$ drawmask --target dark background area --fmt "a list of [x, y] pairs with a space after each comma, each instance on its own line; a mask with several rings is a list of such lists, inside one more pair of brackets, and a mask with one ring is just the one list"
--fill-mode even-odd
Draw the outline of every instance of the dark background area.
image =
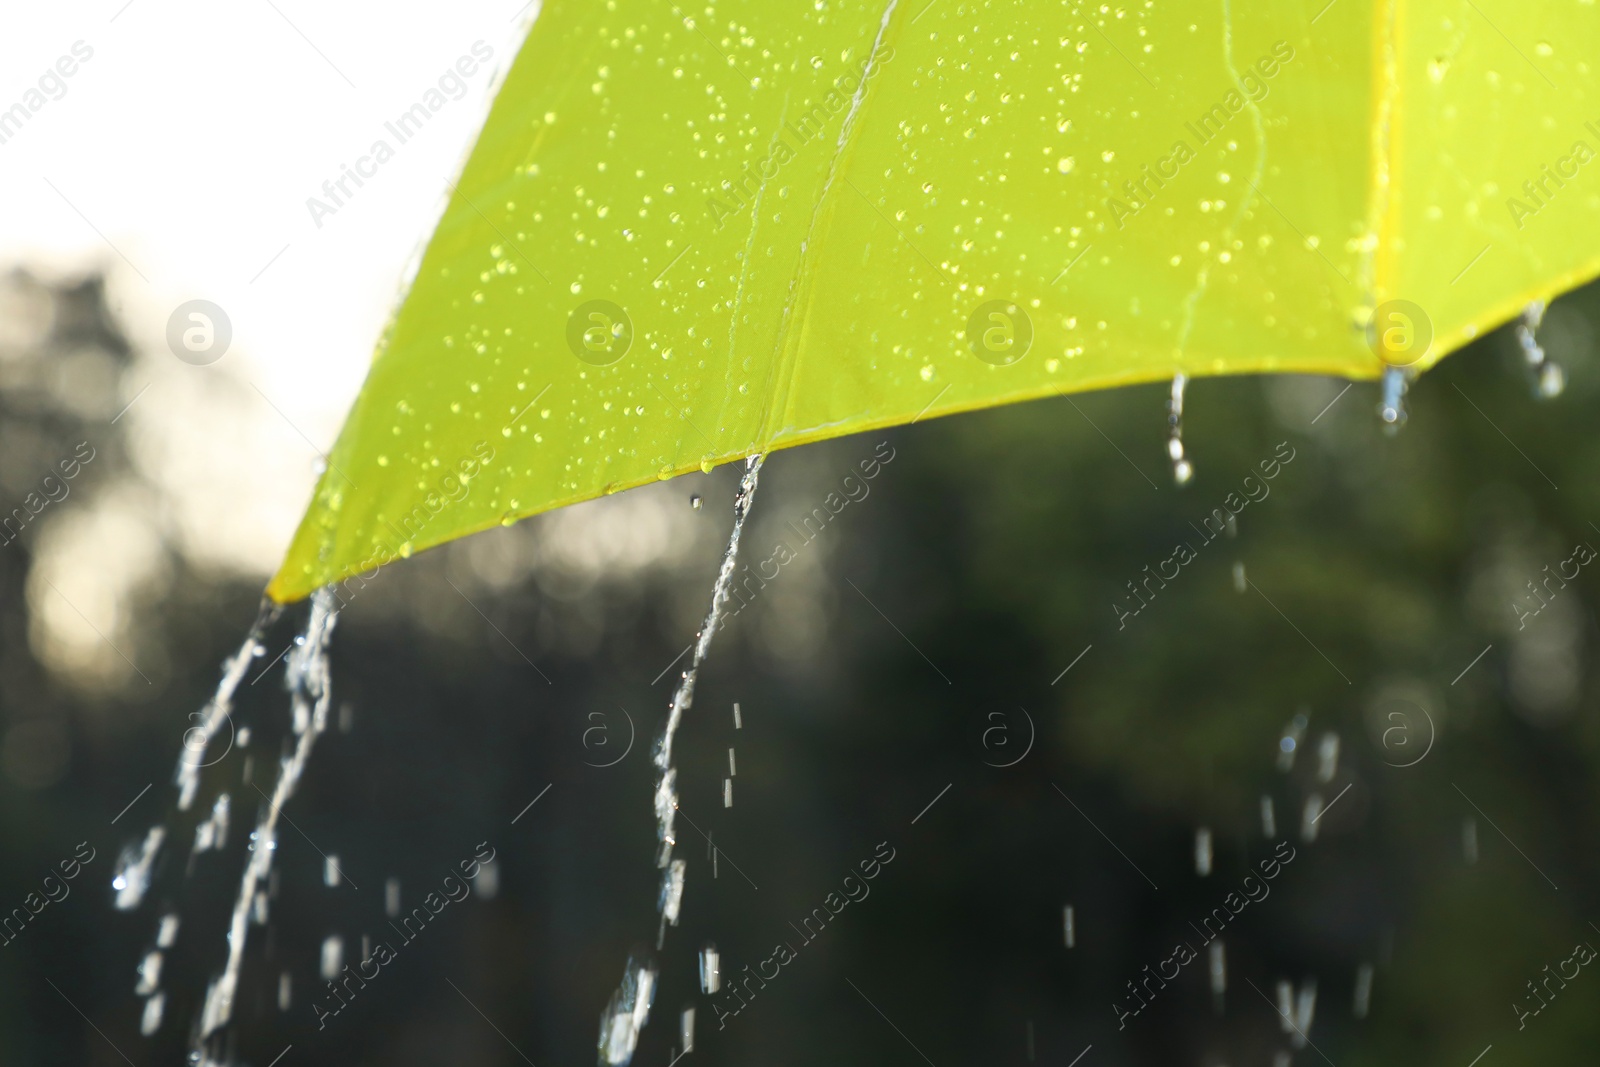
[[[1294, 378], [1203, 379], [1190, 385], [1185, 424], [1197, 477], [1177, 490], [1165, 457], [1164, 385], [1003, 408], [772, 455], [741, 556], [754, 565], [783, 538], [798, 554], [718, 636], [677, 744], [687, 882], [682, 921], [655, 955], [662, 981], [636, 1063], [665, 1066], [677, 1053], [679, 1010], [697, 1007], [696, 1043], [685, 1064], [1386, 1064], [1498, 1062], [1587, 1063], [1600, 1036], [1600, 976], [1585, 968], [1520, 1030], [1514, 1006], [1581, 941], [1598, 945], [1594, 568], [1587, 567], [1521, 628], [1514, 603], [1581, 543], [1598, 544], [1595, 329], [1600, 290], [1558, 301], [1541, 335], [1571, 381], [1559, 399], [1538, 401], [1507, 329], [1485, 337], [1415, 384], [1403, 432], [1382, 432], [1374, 385]], [[598, 1020], [632, 949], [654, 946], [656, 886], [649, 755], [726, 539], [738, 471], [731, 466], [493, 531], [385, 568], [340, 617], [332, 645], [334, 719], [287, 811], [267, 925], [252, 926], [232, 1050], [248, 1065], [593, 1063]], [[84, 389], [115, 390], [133, 355], [106, 311], [97, 279], [60, 287], [12, 274], [8, 299], [42, 309], [49, 327], [0, 353], [0, 502], [8, 511], [82, 439], [99, 453], [71, 494], [0, 551], [0, 915], [17, 907], [83, 841], [96, 851], [64, 901], [49, 904], [0, 950], [0, 1063], [184, 1063], [192, 1018], [226, 954], [225, 927], [262, 799], [242, 778], [248, 758], [263, 789], [289, 731], [281, 664], [261, 674], [305, 620], [303, 604], [270, 629], [231, 719], [251, 737], [206, 771], [195, 807], [178, 816], [170, 778], [188, 728], [256, 614], [261, 579], [209, 571], [169, 544], [166, 578], [130, 602], [128, 658], [150, 679], [90, 690], [49, 669], [38, 654], [33, 556], [60, 516], [137, 477], [118, 426], [85, 414]], [[1212, 997], [1205, 951], [1120, 1030], [1129, 984], [1159, 965], [1281, 840], [1296, 857], [1226, 928], [1226, 993]], [[486, 841], [495, 851], [498, 893], [476, 889], [403, 947], [384, 917], [384, 881], [399, 878], [406, 910]], [[714, 940], [730, 978], [786, 940], [798, 954], [723, 1030], [696, 980], [696, 951]], [[362, 935], [396, 944], [399, 957], [319, 1031], [318, 953], [331, 935], [357, 960]], [[141, 908], [115, 911], [110, 882], [120, 851], [166, 820], [171, 830]], [[1295, 454], [1227, 536], [1203, 545], [1193, 528], [1285, 441]], [[896, 858], [820, 935], [801, 947], [797, 924], [885, 841]], [[167, 1005], [158, 1031], [141, 1037], [137, 969], [165, 913], [183, 917], [159, 979]], [[895, 457], [809, 545], [790, 531], [886, 440]], [[1182, 540], [1198, 555], [1120, 630], [1115, 605]], [[234, 801], [226, 848], [191, 858], [195, 824], [222, 790]], [[1278, 982], [1317, 993], [1304, 1049], [1279, 1025]], [[1279, 769], [1280, 740], [1298, 713], [1307, 719], [1292, 768]], [[1373, 967], [1369, 1015], [1357, 1019], [1354, 991], [1361, 966]], [[1340, 744], [1331, 780], [1319, 780], [1318, 746], [1331, 734]], [[1215, 840], [1214, 870], [1197, 873], [1196, 832]], [[721, 805], [728, 747], [738, 752], [731, 809]], [[1273, 798], [1277, 834], [1263, 834], [1261, 797]], [[1063, 945], [1063, 906], [1074, 907], [1076, 946]], [[1309, 797], [1333, 804], [1306, 835]], [[349, 879], [324, 885], [325, 853]]]

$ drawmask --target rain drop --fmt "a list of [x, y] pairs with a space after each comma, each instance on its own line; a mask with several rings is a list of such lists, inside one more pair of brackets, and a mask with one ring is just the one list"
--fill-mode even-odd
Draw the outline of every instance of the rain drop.
[[717, 993], [721, 988], [720, 965], [720, 956], [714, 943], [708, 942], [701, 950], [699, 956], [699, 973], [702, 992], [709, 994]]
[[1369, 1011], [1374, 968], [1371, 963], [1362, 963], [1357, 969], [1353, 999], [1353, 1014], [1356, 1019], [1365, 1019]]
[[1213, 865], [1213, 841], [1211, 829], [1207, 827], [1202, 827], [1196, 830], [1194, 844], [1194, 858], [1196, 873], [1201, 877], [1207, 877], [1212, 873]]
[[1211, 942], [1209, 948], [1208, 971], [1215, 1013], [1219, 1015], [1223, 1013], [1225, 992], [1227, 984], [1226, 961], [1224, 943], [1219, 939]]
[[146, 1001], [140, 1024], [140, 1033], [144, 1036], [149, 1036], [155, 1033], [159, 1028], [163, 1018], [165, 999], [164, 993], [157, 993]]
[[1317, 776], [1319, 781], [1326, 783], [1331, 782], [1336, 773], [1340, 747], [1340, 739], [1337, 733], [1328, 732], [1321, 737], [1318, 748], [1319, 766]]
[[342, 938], [337, 935], [329, 935], [322, 943], [320, 955], [320, 973], [323, 978], [330, 981], [338, 975], [343, 966], [343, 945]]

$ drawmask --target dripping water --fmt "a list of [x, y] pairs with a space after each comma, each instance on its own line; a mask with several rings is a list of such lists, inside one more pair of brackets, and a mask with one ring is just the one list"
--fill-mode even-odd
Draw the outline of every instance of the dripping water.
[[[732, 529], [713, 588], [710, 607], [693, 646], [693, 655], [672, 697], [667, 722], [654, 748], [653, 761], [659, 773], [654, 798], [658, 844], [656, 863], [664, 872], [658, 899], [658, 948], [663, 944], [666, 925], [676, 925], [683, 894], [685, 862], [673, 859], [675, 815], [677, 808], [676, 770], [672, 763], [672, 745], [684, 711], [691, 707], [699, 669], [706, 657], [729, 596], [742, 531], [752, 505], [764, 456], [749, 456], [735, 499]], [[624, 1065], [630, 1062], [649, 1013], [656, 973], [653, 964], [630, 956], [622, 983], [602, 1014], [598, 1046], [602, 1065]], [[731, 778], [725, 780], [724, 803], [731, 807]]]
[[1340, 738], [1338, 734], [1330, 731], [1323, 734], [1319, 742], [1318, 751], [1318, 764], [1317, 779], [1325, 783], [1331, 782], [1336, 775], [1340, 746]]
[[1213, 867], [1213, 841], [1212, 832], [1209, 827], [1201, 827], [1196, 830], [1194, 842], [1194, 859], [1196, 874], [1201, 877], [1206, 877], [1211, 874]]
[[1308, 979], [1302, 983], [1296, 997], [1295, 1006], [1295, 1032], [1291, 1043], [1295, 1049], [1304, 1048], [1309, 1040], [1309, 1032], [1312, 1027], [1316, 1002], [1317, 986], [1315, 979]]
[[702, 992], [713, 995], [721, 989], [720, 956], [715, 944], [708, 942], [702, 948], [699, 955], [699, 966], [700, 984]]
[[1192, 464], [1186, 455], [1182, 435], [1183, 431], [1182, 424], [1184, 397], [1188, 378], [1182, 373], [1177, 373], [1172, 380], [1168, 406], [1168, 450], [1172, 465], [1175, 485], [1182, 487], [1190, 482], [1194, 473]]
[[1208, 968], [1210, 989], [1212, 993], [1214, 1012], [1219, 1015], [1223, 1014], [1227, 981], [1225, 948], [1222, 939], [1211, 941], [1208, 951]]
[[607, 1064], [626, 1064], [630, 1062], [653, 1001], [657, 973], [653, 965], [630, 955], [623, 979], [602, 1016], [602, 1025], [598, 1045], [600, 1062]]
[[1372, 963], [1362, 963], [1358, 968], [1356, 976], [1353, 997], [1353, 1014], [1356, 1019], [1363, 1019], [1367, 1017], [1370, 1007], [1370, 1000], [1374, 970]]
[[1381, 398], [1378, 411], [1388, 433], [1396, 433], [1408, 417], [1405, 405], [1405, 396], [1409, 385], [1405, 369], [1395, 366], [1385, 366], [1381, 382]]
[[1545, 399], [1554, 398], [1564, 391], [1566, 380], [1563, 368], [1549, 357], [1537, 339], [1537, 333], [1548, 306], [1540, 300], [1527, 305], [1514, 331], [1526, 364], [1534, 379], [1534, 396]]
[[266, 651], [260, 641], [267, 627], [276, 621], [282, 610], [280, 606], [264, 602], [244, 642], [234, 655], [224, 662], [223, 674], [217, 689], [205, 707], [194, 716], [201, 721], [185, 733], [183, 741], [184, 750], [175, 772], [175, 782], [179, 790], [178, 807], [180, 811], [188, 811], [198, 787], [201, 769], [217, 761], [207, 759], [208, 750], [224, 725], [231, 722], [233, 698], [252, 661]]
[[694, 1033], [695, 1009], [692, 1005], [683, 1008], [680, 1018], [680, 1040], [683, 1052], [687, 1053], [693, 1051], [694, 1045]]
[[283, 805], [289, 800], [303, 772], [316, 738], [326, 729], [331, 692], [327, 648], [338, 615], [333, 590], [327, 586], [313, 593], [311, 613], [305, 630], [289, 651], [285, 684], [290, 693], [293, 726], [298, 737], [291, 755], [280, 760], [279, 774], [270, 799], [252, 836], [251, 850], [232, 913], [227, 939], [228, 953], [223, 972], [208, 985], [190, 1054], [190, 1063], [203, 1067], [218, 1063], [212, 1036], [232, 1019], [251, 914], [265, 915], [266, 890], [276, 851], [276, 836]]
[[1308, 723], [1308, 718], [1303, 712], [1297, 714], [1285, 728], [1279, 742], [1279, 752], [1277, 764], [1279, 770], [1286, 773], [1292, 769], [1297, 751]]
[[1300, 838], [1308, 844], [1316, 842], [1319, 827], [1318, 822], [1324, 810], [1322, 794], [1314, 792], [1307, 797], [1302, 812], [1302, 821], [1300, 831]]

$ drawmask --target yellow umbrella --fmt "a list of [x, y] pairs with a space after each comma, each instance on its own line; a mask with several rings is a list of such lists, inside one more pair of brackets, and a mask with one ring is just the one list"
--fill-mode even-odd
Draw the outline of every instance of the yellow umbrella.
[[1257, 0], [1115, 6], [1018, 0], [787, 4], [732, 0], [694, 11], [640, 0], [550, 0], [516, 60], [338, 441], [270, 595], [284, 603], [435, 544], [545, 510], [776, 448], [993, 405], [1174, 376], [1277, 371], [1375, 378], [1389, 364], [1419, 371], [1480, 333], [1600, 272], [1600, 104], [1595, 100], [1600, 23], [1591, 0], [1526, 5], [1500, 0]]

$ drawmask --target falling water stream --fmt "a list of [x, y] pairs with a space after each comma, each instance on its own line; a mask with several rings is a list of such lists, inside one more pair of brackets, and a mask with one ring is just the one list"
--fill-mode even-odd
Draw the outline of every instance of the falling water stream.
[[[331, 588], [313, 593], [311, 615], [304, 633], [296, 637], [287, 658], [286, 683], [291, 699], [292, 727], [297, 739], [292, 752], [280, 761], [280, 774], [251, 839], [248, 858], [226, 938], [228, 952], [222, 971], [210, 983], [198, 1018], [193, 1025], [188, 1063], [196, 1067], [218, 1067], [228, 1061], [220, 1034], [232, 1019], [249, 925], [266, 921], [266, 889], [276, 852], [276, 835], [282, 807], [295, 790], [316, 739], [326, 727], [330, 693], [327, 646], [338, 613]], [[233, 700], [251, 664], [264, 653], [263, 634], [282, 614], [281, 606], [265, 603], [239, 650], [225, 661], [219, 685], [186, 734], [174, 778], [179, 812], [192, 808], [204, 768], [221, 762], [236, 739], [242, 748], [248, 744], [248, 730], [241, 729], [227, 737], [228, 749], [212, 755], [225, 725], [232, 731]], [[152, 826], [139, 846], [125, 849], [114, 871], [112, 885], [118, 910], [137, 909], [147, 893], [160, 850], [171, 834], [167, 824]], [[167, 998], [161, 987], [163, 953], [174, 945], [182, 922], [178, 912], [165, 912], [158, 921], [154, 947], [142, 958], [136, 992], [146, 999], [139, 1028], [147, 1037], [160, 1027]], [[233, 803], [227, 791], [216, 796], [208, 816], [196, 826], [190, 860], [207, 851], [225, 846]]]
[[297, 638], [288, 658], [286, 684], [291, 696], [292, 725], [297, 737], [292, 754], [281, 760], [279, 776], [272, 795], [251, 840], [251, 854], [242, 877], [227, 936], [228, 954], [223, 972], [208, 987], [191, 1051], [191, 1061], [204, 1067], [220, 1062], [211, 1055], [210, 1037], [231, 1020], [251, 913], [264, 913], [265, 891], [276, 850], [276, 835], [282, 807], [293, 793], [317, 738], [325, 729], [331, 692], [327, 648], [338, 615], [333, 591], [326, 587], [313, 593], [311, 614], [305, 633]]
[[[666, 926], [677, 924], [685, 883], [686, 861], [673, 858], [675, 816], [677, 808], [676, 770], [672, 763], [672, 745], [684, 711], [691, 707], [699, 669], [706, 657], [730, 591], [742, 531], [752, 505], [764, 456], [756, 455], [749, 458], [735, 498], [733, 525], [713, 589], [710, 607], [693, 647], [693, 656], [672, 697], [667, 721], [653, 752], [653, 761], [659, 773], [654, 796], [658, 843], [657, 865], [663, 871], [658, 903], [657, 949], [663, 946]], [[608, 1065], [627, 1065], [631, 1060], [648, 1017], [655, 990], [657, 971], [652, 960], [631, 954], [621, 983], [602, 1014], [598, 1045], [600, 1063]]]

